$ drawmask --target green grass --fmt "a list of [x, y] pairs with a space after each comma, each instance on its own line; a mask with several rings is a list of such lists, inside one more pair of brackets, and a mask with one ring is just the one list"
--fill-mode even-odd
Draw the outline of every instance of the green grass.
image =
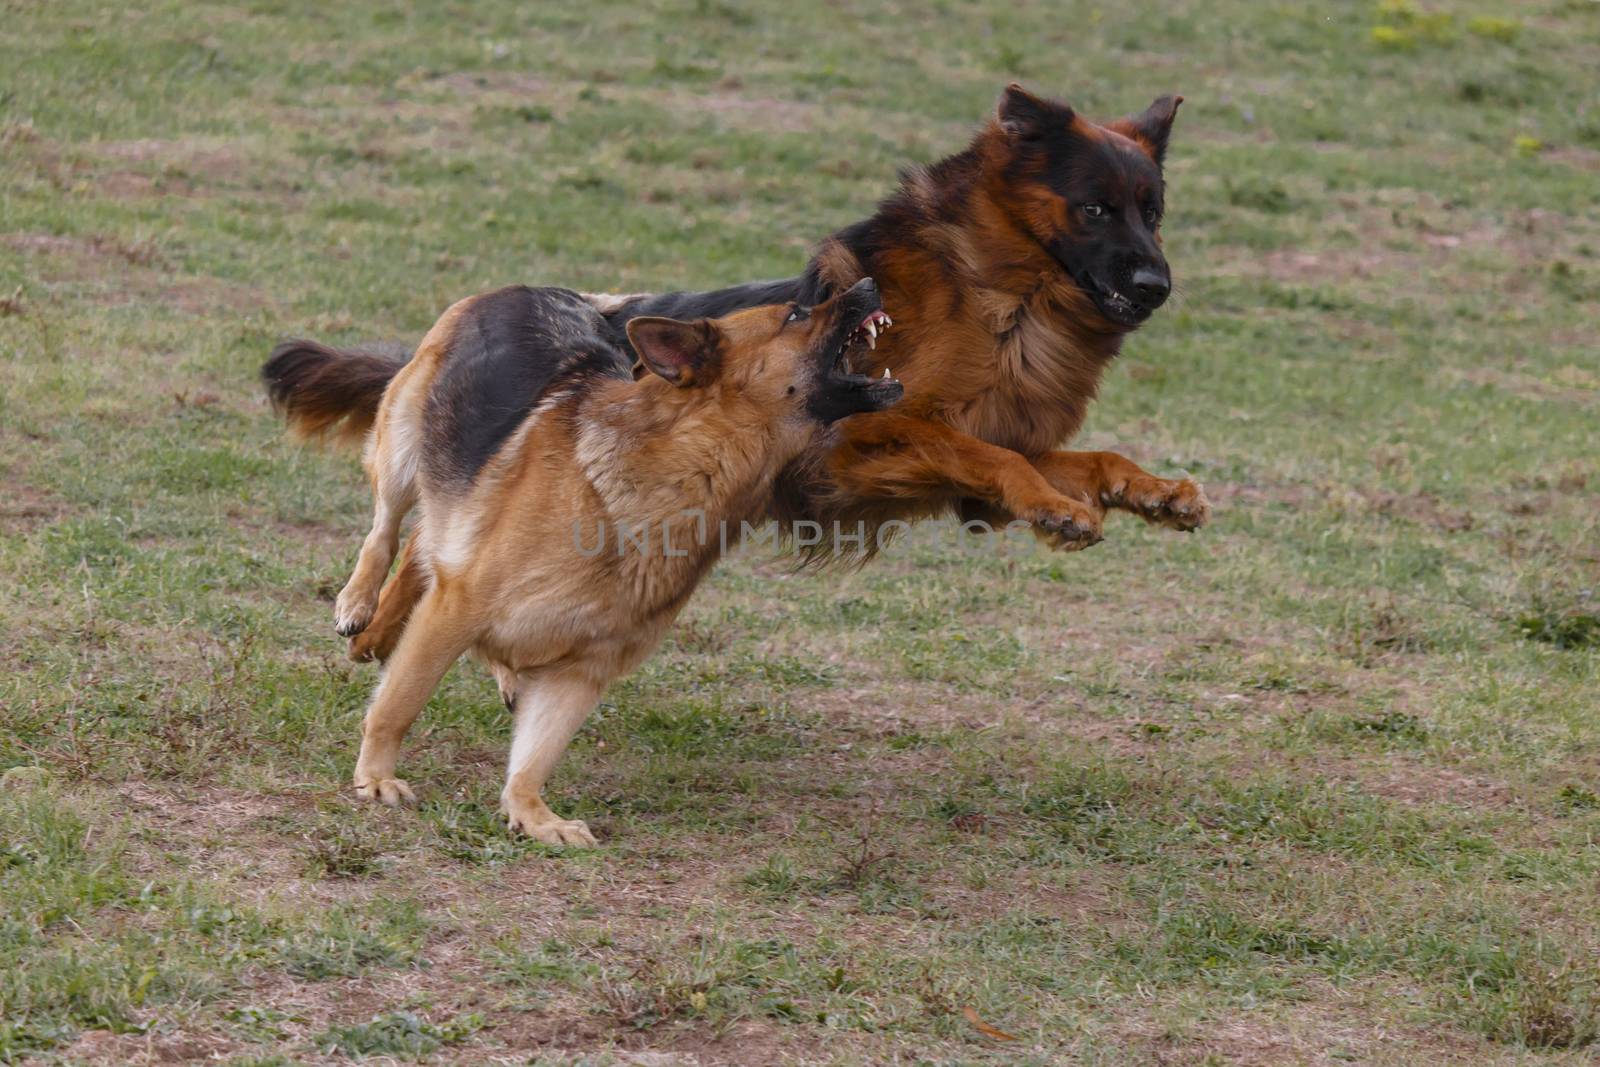
[[[0, 801], [0, 1062], [574, 1062], [656, 1051], [679, 1063], [1588, 1063], [1600, 1047], [1600, 950], [1593, 890], [1600, 873], [1600, 365], [1596, 356], [1600, 25], [1592, 3], [1264, 6], [1234, 1], [1153, 8], [957, 3], [879, 9], [697, 2], [659, 5], [104, 4], [12, 3], [0, 29], [0, 736]], [[791, 574], [783, 562], [745, 556], [717, 572], [660, 655], [607, 696], [557, 773], [552, 804], [596, 827], [605, 847], [575, 855], [508, 837], [494, 812], [509, 729], [490, 680], [468, 665], [445, 680], [403, 757], [422, 804], [408, 813], [357, 809], [346, 788], [372, 668], [347, 664], [328, 623], [370, 505], [352, 459], [286, 444], [253, 379], [275, 339], [415, 339], [454, 298], [513, 280], [619, 291], [718, 284], [796, 272], [816, 238], [867, 213], [902, 165], [955, 151], [1012, 77], [1108, 118], [1184, 92], [1169, 162], [1167, 245], [1180, 289], [1111, 372], [1082, 441], [1206, 481], [1218, 517], [1193, 538], [1113, 519], [1104, 545], [1071, 557], [923, 539], [857, 573]]]

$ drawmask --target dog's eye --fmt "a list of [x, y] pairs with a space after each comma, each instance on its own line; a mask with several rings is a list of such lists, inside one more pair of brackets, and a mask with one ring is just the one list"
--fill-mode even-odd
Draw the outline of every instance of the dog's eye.
[[1144, 212], [1144, 219], [1148, 225], [1154, 226], [1159, 222], [1160, 216], [1159, 211], [1153, 207], [1147, 207]]
[[790, 312], [785, 321], [786, 323], [793, 323], [803, 321], [808, 317], [807, 310], [799, 305], [792, 305]]
[[1091, 202], [1083, 205], [1082, 209], [1087, 217], [1094, 218], [1100, 218], [1105, 217], [1108, 213], [1107, 205], [1097, 202]]

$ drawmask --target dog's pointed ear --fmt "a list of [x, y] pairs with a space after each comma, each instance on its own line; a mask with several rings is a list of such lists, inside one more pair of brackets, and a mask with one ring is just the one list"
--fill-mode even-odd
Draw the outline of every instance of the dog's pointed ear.
[[1036, 139], [1044, 135], [1053, 124], [1063, 127], [1071, 123], [1074, 112], [1069, 106], [1050, 102], [1029, 93], [1014, 81], [1006, 87], [997, 105], [997, 118], [1001, 128], [1008, 136], [1018, 140]]
[[1159, 166], [1163, 163], [1171, 128], [1179, 106], [1185, 100], [1181, 95], [1169, 94], [1158, 98], [1143, 112], [1127, 119], [1121, 124], [1131, 135], [1147, 144], [1155, 161]]
[[638, 317], [628, 321], [626, 328], [628, 337], [635, 351], [649, 370], [675, 385], [682, 387], [705, 383], [715, 376], [722, 339], [721, 331], [714, 322], [706, 319], [688, 322], [662, 317]]

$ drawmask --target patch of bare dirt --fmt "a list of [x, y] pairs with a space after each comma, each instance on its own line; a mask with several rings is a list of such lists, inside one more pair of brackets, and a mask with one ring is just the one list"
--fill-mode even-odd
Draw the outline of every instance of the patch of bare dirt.
[[684, 109], [683, 113], [701, 112], [715, 116], [719, 121], [736, 128], [757, 129], [768, 132], [806, 132], [820, 129], [831, 113], [815, 103], [764, 96], [754, 96], [727, 89], [705, 94], [683, 94], [672, 99], [673, 107]]
[[[1329, 203], [1330, 217], [1354, 230], [1361, 240], [1353, 247], [1275, 249], [1264, 254], [1243, 251], [1212, 269], [1218, 274], [1266, 278], [1274, 282], [1300, 285], [1335, 284], [1353, 279], [1391, 281], [1398, 279], [1431, 285], [1444, 271], [1459, 272], [1458, 257], [1466, 253], [1491, 254], [1501, 269], [1525, 267], [1508, 274], [1504, 285], [1514, 288], [1536, 285], [1544, 267], [1557, 253], [1583, 259], [1575, 251], [1592, 237], [1593, 229], [1557, 212], [1540, 209], [1521, 210], [1492, 221], [1470, 216], [1432, 197], [1413, 198], [1404, 202], [1366, 201], [1342, 196]], [[1451, 284], [1460, 285], [1459, 276], [1453, 276]]]
[[[529, 1054], [542, 1052], [548, 1055], [581, 1057], [581, 1062], [601, 1062], [622, 1067], [737, 1067], [784, 1062], [818, 1062], [825, 1042], [794, 1029], [752, 1019], [717, 1028], [690, 1022], [666, 1023], [644, 1029], [616, 1028], [602, 1016], [531, 1013], [495, 1025], [491, 1038], [524, 1057], [513, 1061], [502, 1061], [479, 1049], [476, 1057], [448, 1058], [447, 1062], [526, 1062]], [[840, 1035], [827, 1045], [835, 1049], [844, 1044], [860, 1046], [859, 1038]]]
[[1323, 772], [1330, 780], [1351, 780], [1367, 793], [1411, 805], [1444, 804], [1462, 807], [1503, 807], [1517, 803], [1517, 794], [1508, 783], [1483, 775], [1474, 775], [1446, 767], [1432, 766], [1399, 756], [1360, 760], [1326, 761]]
[[187, 139], [173, 140], [140, 139], [134, 140], [96, 142], [83, 146], [95, 158], [129, 164], [158, 163], [170, 168], [176, 168], [217, 183], [236, 181], [244, 175], [248, 166], [241, 152], [235, 147], [228, 144]]
[[1374, 513], [1402, 518], [1446, 532], [1461, 532], [1473, 529], [1477, 521], [1471, 510], [1447, 507], [1433, 494], [1426, 492], [1398, 493], [1379, 490], [1367, 490], [1360, 493], [1367, 509]]
[[193, 195], [195, 189], [187, 183], [167, 184], [150, 175], [123, 171], [102, 174], [96, 181], [97, 190], [103, 195], [120, 200], [143, 199], [160, 193], [187, 197]]
[[[998, 724], [1004, 715], [991, 701], [977, 697], [967, 700], [952, 696], [945, 687], [907, 682], [894, 687], [893, 699], [886, 699], [882, 686], [840, 687], [808, 693], [800, 700], [806, 711], [820, 715], [833, 724], [858, 729], [865, 727], [881, 736], [900, 734], [916, 729], [980, 729]], [[870, 665], [858, 665], [862, 673], [871, 673]]]
[[159, 265], [162, 258], [158, 247], [150, 240], [130, 242], [116, 236], [99, 234], [82, 237], [31, 233], [0, 236], [0, 242], [23, 252], [54, 254], [60, 256], [86, 256], [116, 258], [129, 265], [145, 267]]
[[[336, 522], [315, 520], [289, 521], [267, 517], [257, 512], [240, 508], [229, 511], [226, 516], [229, 525], [242, 534], [253, 538], [262, 536], [263, 531], [270, 531], [275, 540], [286, 540], [304, 548], [318, 550], [317, 554], [330, 559], [335, 566], [343, 555], [353, 552], [360, 544], [362, 534]], [[336, 594], [339, 588], [333, 587], [331, 593]]]
[[167, 272], [165, 256], [158, 244], [150, 240], [129, 241], [114, 235], [97, 234], [84, 237], [33, 233], [0, 235], [0, 244], [41, 258], [37, 278], [47, 286], [76, 287], [92, 302], [112, 306], [156, 302], [196, 316], [217, 311], [245, 311], [261, 307], [267, 298], [259, 290], [208, 276], [177, 277]]
[[[729, 128], [791, 133], [815, 132], [844, 125], [839, 112], [850, 107], [835, 101], [827, 103], [787, 98], [745, 90], [742, 79], [730, 75], [703, 92], [685, 88], [638, 89], [619, 83], [608, 84], [603, 91], [608, 98], [654, 104], [675, 114], [708, 116]], [[571, 104], [582, 88], [571, 84], [556, 84], [535, 75], [517, 71], [459, 71], [432, 78], [430, 83], [453, 91], [468, 99], [503, 98], [525, 103]], [[878, 133], [926, 135], [926, 122], [914, 116], [873, 111], [869, 122]]]
[[1327, 249], [1316, 251], [1281, 249], [1268, 252], [1258, 260], [1259, 269], [1249, 273], [1257, 273], [1279, 283], [1323, 283], [1355, 278], [1377, 278], [1415, 267], [1421, 262], [1419, 256], [1385, 249], [1365, 248], [1361, 249]]
[[1292, 507], [1299, 507], [1305, 504], [1311, 495], [1310, 491], [1305, 485], [1291, 484], [1264, 484], [1233, 482], [1212, 482], [1206, 484], [1205, 491], [1215, 507], [1236, 503], [1250, 505], [1284, 505]]
[[488, 92], [512, 94], [530, 100], [547, 97], [553, 92], [552, 83], [547, 79], [521, 71], [458, 71], [432, 78], [431, 83], [470, 96]]
[[[1481, 1041], [1440, 1028], [1398, 1027], [1374, 1031], [1369, 1009], [1361, 1002], [1368, 996], [1383, 996], [1379, 991], [1361, 991], [1321, 984], [1308, 992], [1308, 1001], [1271, 1018], [1247, 1011], [1217, 1012], [1218, 1017], [1191, 1024], [1176, 1031], [1156, 1020], [1136, 1023], [1126, 1029], [1131, 1051], [1138, 1048], [1148, 1059], [1137, 1060], [1165, 1067], [1207, 1067], [1216, 1063], [1232, 1067], [1320, 1067], [1352, 1063], [1409, 1065], [1438, 1064], [1480, 1064], [1503, 1061], [1486, 1053]], [[1503, 1062], [1522, 1059], [1508, 1054]]]
[[32, 121], [28, 120], [19, 122], [7, 122], [0, 125], [0, 146], [26, 145], [38, 142], [40, 137]]
[[1160, 1067], [1204, 1067], [1224, 1062], [1231, 1067], [1284, 1067], [1288, 1065], [1319, 1065], [1347, 1062], [1343, 1056], [1334, 1057], [1332, 1049], [1317, 1044], [1284, 1028], [1242, 1017], [1233, 1017], [1180, 1035], [1169, 1032], [1136, 1031], [1133, 1044], [1146, 1050], [1152, 1062]]
[[619, 1039], [624, 1062], [646, 1067], [745, 1067], [752, 1064], [769, 1064], [797, 1058], [802, 1062], [814, 1061], [822, 1046], [818, 1039], [768, 1022], [743, 1020], [723, 1030], [700, 1027], [622, 1035]]
[[[516, 1063], [526, 1063], [539, 1053], [582, 1053], [592, 1056], [610, 1043], [612, 1028], [603, 1018], [590, 1014], [580, 1007], [569, 1011], [529, 1010], [498, 1013], [486, 1035], [489, 1040], [517, 1053]], [[485, 1050], [476, 1050], [476, 1055], [465, 1061], [472, 1063], [485, 1062]], [[617, 1057], [616, 1062], [628, 1062]], [[488, 1062], [504, 1062], [496, 1059]]]
[[1520, 370], [1490, 368], [1446, 369], [1446, 373], [1468, 383], [1495, 388], [1526, 400], [1542, 402], [1554, 401], [1589, 405], [1600, 401], [1600, 375], [1587, 368], [1572, 364], [1557, 369], [1546, 377]]
[[88, 190], [115, 199], [137, 199], [158, 196], [202, 197], [223, 186], [242, 188], [251, 165], [237, 145], [214, 139], [95, 141], [77, 144], [52, 141], [34, 135], [19, 142], [39, 174], [60, 190], [75, 192]]
[[[920, 873], [916, 883], [933, 905], [973, 920], [998, 918], [1008, 913], [1056, 921], [1064, 928], [1086, 928], [1119, 933], [1133, 930], [1135, 924], [1124, 908], [1115, 903], [1118, 890], [1111, 885], [1115, 877], [1107, 869], [1087, 867], [1074, 870], [1069, 883], [1054, 883], [1042, 878], [1036, 870], [1020, 869], [992, 875], [981, 888], [974, 888], [961, 880], [962, 868], [952, 865]], [[965, 831], [980, 836], [999, 836], [1002, 828]], [[918, 921], [909, 915], [906, 921]]]
[[260, 887], [252, 895], [262, 900], [279, 888], [300, 882], [304, 867], [301, 844], [288, 834], [263, 832], [260, 824], [291, 809], [308, 810], [314, 802], [314, 798], [294, 798], [214, 787], [192, 789], [175, 784], [130, 781], [114, 787], [124, 809], [147, 826], [159, 827], [165, 849], [184, 855], [188, 869], [197, 872], [228, 870], [247, 876], [236, 881]]
[[[51, 490], [41, 487], [32, 480], [26, 467], [19, 463], [0, 471], [0, 529], [10, 533], [22, 533], [59, 521], [73, 512], [72, 507]], [[6, 434], [8, 448], [19, 448], [20, 442]]]
[[[740, 92], [737, 80], [723, 82], [709, 93], [674, 90], [635, 91], [620, 85], [608, 87], [607, 95], [635, 97], [657, 103], [679, 114], [709, 114], [732, 126], [782, 132], [802, 132], [818, 129], [819, 119], [827, 113], [816, 104], [768, 96], [753, 95]], [[558, 90], [545, 79], [521, 71], [453, 72], [435, 79], [435, 83], [467, 96], [510, 95], [524, 101], [553, 101], [558, 94], [565, 100], [576, 96], [576, 91], [565, 85]]]
[[153, 1031], [145, 1034], [120, 1034], [105, 1030], [91, 1030], [83, 1033], [62, 1051], [65, 1061], [85, 1067], [119, 1067], [218, 1062], [234, 1049], [234, 1043], [218, 1035], [162, 1035]]
[[[481, 146], [473, 129], [474, 105], [462, 102], [427, 102], [408, 97], [398, 99], [379, 91], [349, 89], [332, 97], [338, 103], [316, 107], [297, 105], [277, 106], [272, 112], [274, 122], [282, 127], [322, 132], [347, 127], [377, 130], [353, 146], [355, 157], [369, 164], [389, 164], [422, 154], [466, 150]], [[376, 193], [390, 202], [415, 202], [412, 191], [396, 185], [381, 185]], [[292, 200], [302, 195], [294, 190], [282, 189], [280, 198]], [[374, 126], [374, 119], [385, 119], [384, 126]]]
[[1065, 732], [1084, 743], [1087, 749], [1102, 757], [1141, 759], [1159, 751], [1160, 746], [1170, 743], [1172, 736], [1166, 723], [1141, 717], [1133, 717], [1111, 720], [1076, 721], [1068, 724]]
[[1577, 146], [1561, 146], [1542, 153], [1540, 158], [1560, 163], [1585, 171], [1600, 171], [1600, 151]]
[[188, 314], [201, 315], [222, 312], [248, 312], [260, 308], [265, 300], [261, 290], [208, 277], [193, 277], [160, 286], [149, 297]]

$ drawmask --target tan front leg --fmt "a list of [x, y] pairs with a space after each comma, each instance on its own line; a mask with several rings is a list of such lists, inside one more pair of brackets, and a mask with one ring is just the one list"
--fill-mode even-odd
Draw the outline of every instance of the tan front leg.
[[392, 805], [415, 798], [407, 784], [395, 776], [400, 743], [451, 665], [459, 658], [477, 636], [476, 621], [468, 617], [455, 596], [435, 585], [418, 604], [385, 670], [363, 723], [363, 737], [354, 777], [359, 797]]
[[560, 819], [545, 803], [541, 792], [553, 768], [600, 697], [604, 686], [585, 672], [567, 670], [519, 674], [513, 699], [515, 729], [501, 805], [511, 828], [548, 845], [593, 846], [598, 844], [584, 821]]
[[1210, 518], [1210, 506], [1200, 486], [1191, 479], [1165, 479], [1150, 474], [1131, 461], [1115, 453], [1053, 451], [1037, 457], [1033, 464], [1055, 488], [1064, 494], [1137, 514], [1150, 522], [1181, 530], [1192, 530], [1204, 525]]

